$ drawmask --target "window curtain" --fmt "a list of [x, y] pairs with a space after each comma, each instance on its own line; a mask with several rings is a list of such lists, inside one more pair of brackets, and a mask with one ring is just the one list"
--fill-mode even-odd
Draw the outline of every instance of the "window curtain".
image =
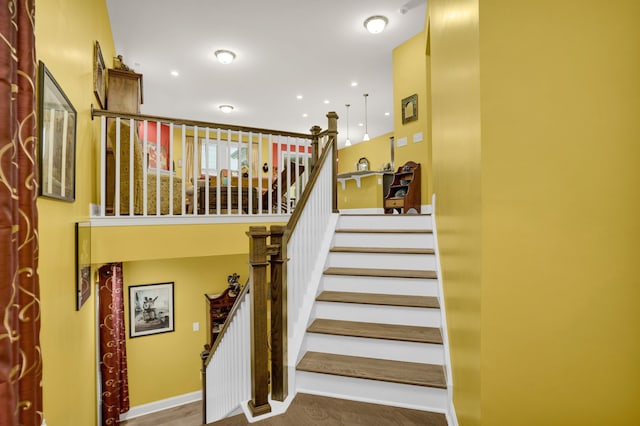
[[42, 422], [42, 367], [39, 335], [40, 331], [40, 304], [38, 266], [38, 213], [36, 204], [37, 194], [37, 171], [35, 162], [37, 147], [35, 108], [35, 37], [33, 25], [35, 17], [35, 0], [1, 2], [0, 11], [0, 119], [0, 426], [39, 426]]
[[251, 147], [251, 162], [252, 176], [257, 178], [261, 176], [261, 172], [262, 166], [263, 165], [259, 164], [258, 157], [259, 159], [258, 147], [256, 144], [252, 144]]
[[[194, 178], [194, 169], [193, 165], [194, 159], [194, 148], [195, 150], [194, 137], [192, 136], [186, 136], [185, 140], [186, 150], [185, 160], [183, 165], [185, 168], [185, 175], [188, 182], [197, 182]], [[198, 163], [195, 177], [199, 177], [201, 173], [200, 166], [201, 160]], [[198, 144], [198, 156], [200, 153], [200, 141]]]
[[122, 263], [110, 263], [99, 268], [99, 333], [102, 413], [102, 425], [120, 425], [120, 414], [129, 411], [129, 399], [126, 348], [125, 344], [126, 338], [124, 316], [124, 308]]

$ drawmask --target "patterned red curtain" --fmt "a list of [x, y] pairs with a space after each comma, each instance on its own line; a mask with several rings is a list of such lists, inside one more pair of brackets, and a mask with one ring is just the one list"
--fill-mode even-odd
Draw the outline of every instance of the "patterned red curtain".
[[100, 362], [102, 390], [102, 425], [120, 425], [119, 414], [129, 411], [129, 400], [126, 351], [126, 339], [124, 317], [123, 279], [122, 270], [122, 263], [113, 263], [100, 267], [99, 272], [99, 313], [100, 329], [99, 333], [100, 351]]
[[42, 422], [42, 366], [39, 336], [40, 330], [40, 311], [38, 265], [38, 254], [37, 171], [35, 162], [37, 147], [35, 108], [35, 42], [34, 25], [35, 11], [34, 0], [0, 2], [0, 284], [0, 426], [39, 426]]

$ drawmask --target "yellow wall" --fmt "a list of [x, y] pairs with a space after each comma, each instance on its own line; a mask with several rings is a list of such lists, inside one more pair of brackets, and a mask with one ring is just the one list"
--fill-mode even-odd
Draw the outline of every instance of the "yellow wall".
[[[429, 118], [428, 109], [425, 50], [425, 33], [421, 32], [394, 49], [392, 54], [394, 98], [393, 102], [394, 114], [394, 132], [373, 138], [368, 141], [341, 148], [339, 152], [339, 174], [356, 170], [356, 164], [360, 157], [368, 158], [372, 170], [380, 170], [383, 165], [391, 161], [389, 136], [395, 136], [394, 157], [394, 170], [411, 160], [421, 164], [421, 205], [431, 204], [432, 184], [430, 175], [431, 165], [431, 147], [430, 130], [427, 126]], [[362, 208], [383, 208], [382, 178], [369, 177], [361, 180], [361, 188], [357, 188], [355, 181], [347, 181], [344, 191], [339, 184], [338, 193], [339, 209]], [[418, 119], [402, 125], [402, 100], [414, 94], [418, 96]], [[406, 144], [400, 147], [397, 141], [402, 138], [406, 138]], [[415, 142], [418, 134], [422, 135], [422, 141]]]
[[[453, 369], [454, 389], [454, 402], [461, 426], [480, 426], [480, 394], [481, 348], [480, 344], [482, 235], [481, 208], [480, 90], [479, 86], [480, 70], [478, 43], [478, 0], [431, 0], [429, 6], [431, 61], [433, 164], [433, 186], [436, 197], [436, 217]], [[482, 422], [487, 425], [499, 426]]]
[[[240, 281], [244, 286], [248, 275], [248, 255], [236, 255], [178, 259], [171, 259], [125, 262], [123, 266], [125, 287], [152, 283], [174, 282], [174, 321], [175, 331], [161, 334], [131, 338], [127, 337], [127, 351], [131, 406], [135, 406], [202, 390], [200, 371], [202, 365], [199, 355], [208, 339], [207, 334], [207, 305], [204, 297], [205, 293], [219, 293], [227, 288], [227, 276], [235, 272], [241, 276]], [[129, 291], [125, 289], [125, 309], [129, 309]], [[194, 322], [199, 323], [199, 331], [193, 331]], [[126, 321], [127, 334], [129, 331], [129, 317]]]
[[[357, 164], [360, 158], [365, 157], [369, 162], [370, 170], [381, 170], [385, 164], [390, 163], [391, 157], [390, 138], [394, 133], [390, 133], [372, 138], [368, 141], [341, 148], [338, 152], [338, 174], [357, 171]], [[369, 176], [361, 179], [361, 185], [358, 189], [355, 180], [347, 180], [343, 191], [342, 185], [338, 183], [338, 209], [382, 208], [383, 193], [382, 176]]]
[[611, 4], [593, 0], [578, 3], [549, 1], [528, 2], [480, 1], [481, 55], [483, 229], [482, 334], [482, 421], [488, 425], [510, 425], [516, 417], [519, 425], [623, 425], [640, 424], [637, 402], [640, 397], [640, 314], [635, 302], [640, 299], [640, 281], [637, 275], [637, 243], [640, 238], [640, 199], [638, 189], [640, 178], [640, 79], [640, 57], [638, 53], [640, 5], [636, 0], [621, 0]]
[[92, 252], [91, 257], [94, 264], [118, 261], [128, 261], [179, 258], [236, 254], [248, 254], [249, 241], [246, 234], [250, 226], [270, 226], [270, 223], [228, 223], [226, 224], [152, 225], [144, 226], [108, 226], [92, 227]]
[[632, 0], [619, 1], [614, 7], [590, 0], [583, 2], [515, 2], [503, 0], [433, 0], [429, 2], [431, 83], [433, 135], [433, 177], [454, 376], [454, 401], [461, 425], [567, 425], [640, 424], [640, 415], [635, 405], [640, 392], [640, 319], [634, 304], [640, 295], [634, 255], [640, 234], [640, 203], [636, 183], [640, 181], [639, 79], [640, 61], [638, 54], [640, 5]]
[[[427, 125], [428, 110], [427, 105], [427, 87], [425, 75], [426, 69], [425, 54], [425, 34], [421, 32], [394, 49], [392, 54], [393, 66], [394, 116], [395, 156], [395, 169], [409, 161], [413, 161], [421, 164], [421, 205], [431, 204], [432, 185], [430, 176], [431, 164], [431, 142]], [[414, 94], [418, 96], [418, 119], [402, 125], [402, 115], [401, 104], [402, 100]], [[408, 143], [404, 146], [397, 146], [400, 138], [406, 138]], [[415, 142], [414, 135], [422, 133], [422, 142]]]
[[93, 172], [95, 161], [94, 143], [97, 132], [96, 124], [90, 120], [90, 105], [96, 102], [93, 93], [93, 40], [100, 42], [105, 62], [110, 65], [114, 50], [106, 6], [104, 0], [59, 0], [55, 2], [36, 0], [36, 56], [44, 62], [78, 111], [76, 167], [76, 202], [70, 203], [42, 198], [38, 198], [39, 220], [39, 265], [42, 317], [41, 339], [43, 354], [43, 382], [44, 416], [49, 426], [82, 426], [94, 424], [96, 417], [95, 344], [94, 297], [90, 298], [81, 311], [75, 312], [74, 222], [87, 220], [95, 182]]

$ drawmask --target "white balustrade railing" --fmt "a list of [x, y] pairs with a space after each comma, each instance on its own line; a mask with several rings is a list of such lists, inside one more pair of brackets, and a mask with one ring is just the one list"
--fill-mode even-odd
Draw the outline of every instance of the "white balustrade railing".
[[119, 115], [104, 111], [93, 111], [101, 117], [100, 178], [100, 217], [127, 217], [180, 216], [184, 217], [290, 215], [308, 180], [311, 155], [311, 135], [202, 123], [174, 121], [136, 115]]
[[[324, 259], [321, 253], [328, 250], [332, 233], [337, 217], [333, 212], [334, 180], [334, 156], [335, 144], [329, 144], [325, 148], [322, 158], [313, 187], [307, 188], [306, 199], [303, 210], [296, 212], [295, 225], [286, 238], [287, 250], [289, 260], [287, 268], [287, 308], [289, 337], [301, 341], [301, 337], [290, 337], [304, 335], [304, 327], [298, 326], [301, 320], [306, 321], [304, 310], [310, 309], [317, 286], [310, 286], [309, 282], [318, 282], [324, 265]], [[251, 299], [244, 290], [231, 312], [223, 329], [204, 364], [205, 372], [205, 422], [210, 423], [226, 417], [240, 407], [252, 397], [251, 382]], [[293, 365], [291, 360], [298, 351], [290, 349], [287, 364]], [[304, 188], [308, 180], [306, 173], [301, 179], [300, 188]], [[298, 166], [294, 157], [287, 162], [287, 167]], [[295, 184], [291, 179], [288, 183]]]
[[308, 315], [317, 287], [309, 284], [319, 281], [324, 266], [325, 258], [321, 255], [330, 243], [330, 239], [337, 215], [333, 213], [333, 194], [332, 190], [334, 173], [333, 152], [335, 145], [329, 145], [326, 161], [321, 165], [321, 170], [302, 211], [294, 229], [288, 238], [287, 251], [290, 259], [287, 264], [287, 279], [288, 301], [287, 309], [288, 321], [289, 351], [289, 365], [295, 365], [295, 357], [303, 336]]
[[229, 317], [229, 323], [213, 349], [214, 351], [205, 366], [206, 370], [206, 422], [210, 423], [226, 417], [242, 404], [251, 398], [251, 370], [250, 363], [251, 357], [250, 322], [251, 298], [244, 292], [234, 315]]

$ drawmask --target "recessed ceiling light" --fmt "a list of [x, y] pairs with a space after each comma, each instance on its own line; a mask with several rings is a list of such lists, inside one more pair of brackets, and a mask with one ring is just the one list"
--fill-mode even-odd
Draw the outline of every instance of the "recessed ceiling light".
[[354, 81], [352, 82], [351, 83], [351, 87], [356, 87], [358, 86], [358, 82]]
[[328, 104], [331, 102], [328, 100], [324, 100], [323, 102], [324, 104]]
[[359, 127], [363, 127], [365, 125], [361, 122], [359, 123], [358, 124]]
[[307, 113], [303, 113], [302, 116], [304, 118], [308, 117], [308, 114]]
[[234, 60], [236, 56], [234, 52], [227, 50], [217, 50], [214, 54], [220, 63], [225, 64], [229, 64], [234, 61]]
[[384, 115], [386, 116], [390, 116], [390, 112], [385, 112]]
[[219, 108], [223, 113], [231, 113], [234, 109], [234, 107], [230, 105], [220, 105]]
[[179, 76], [179, 72], [175, 70], [172, 70], [170, 73], [171, 75], [175, 77]]
[[370, 33], [375, 34], [382, 32], [385, 28], [389, 20], [385, 17], [380, 15], [376, 15], [378, 16], [374, 16], [367, 18], [364, 22], [364, 26]]
[[296, 96], [296, 99], [300, 100], [303, 99], [303, 96], [299, 94], [299, 95]]

